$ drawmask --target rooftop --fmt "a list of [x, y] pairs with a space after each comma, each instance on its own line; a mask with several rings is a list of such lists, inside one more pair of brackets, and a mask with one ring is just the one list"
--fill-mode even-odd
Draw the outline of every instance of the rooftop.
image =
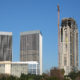
[[62, 21], [66, 21], [65, 20], [67, 21], [70, 20], [75, 22], [76, 21], [72, 18], [63, 18]]
[[38, 64], [38, 62], [36, 61], [29, 61], [21, 62], [17, 62], [5, 61], [0, 61], [0, 64]]
[[63, 18], [61, 24], [62, 27], [70, 26], [68, 27], [72, 28], [70, 27], [77, 28], [76, 21], [72, 18]]
[[40, 30], [35, 30], [37, 31], [31, 31], [21, 32], [20, 35], [32, 34], [37, 34], [35, 33], [41, 34]]
[[12, 32], [0, 32], [0, 35], [12, 35]]

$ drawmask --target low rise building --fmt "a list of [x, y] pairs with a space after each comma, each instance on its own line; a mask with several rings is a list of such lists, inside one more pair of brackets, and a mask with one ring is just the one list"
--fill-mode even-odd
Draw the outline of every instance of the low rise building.
[[25, 74], [36, 74], [37, 75], [38, 74], [37, 71], [38, 68], [37, 67], [38, 63], [35, 61], [21, 62], [15, 62], [5, 61], [1, 61], [0, 64], [0, 74], [7, 74], [15, 76], [20, 77], [20, 76], [22, 73]]

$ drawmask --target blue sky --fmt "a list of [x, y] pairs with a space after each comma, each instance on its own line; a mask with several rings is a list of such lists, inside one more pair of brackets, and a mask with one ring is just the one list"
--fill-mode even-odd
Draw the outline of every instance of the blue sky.
[[[57, 4], [61, 5], [60, 6], [60, 21], [61, 23], [61, 19], [65, 17], [71, 17], [75, 19], [77, 23], [79, 31], [80, 33], [80, 26], [79, 28], [80, 24], [80, 0], [0, 0], [0, 31], [12, 32], [13, 34], [13, 61], [19, 61], [20, 47], [20, 32], [27, 31], [36, 30], [40, 30], [42, 32], [43, 36], [43, 71], [49, 70], [52, 67], [57, 67], [58, 65], [58, 54], [57, 43], [58, 39], [57, 34], [58, 36], [57, 19]], [[79, 48], [80, 50], [80, 47]]]

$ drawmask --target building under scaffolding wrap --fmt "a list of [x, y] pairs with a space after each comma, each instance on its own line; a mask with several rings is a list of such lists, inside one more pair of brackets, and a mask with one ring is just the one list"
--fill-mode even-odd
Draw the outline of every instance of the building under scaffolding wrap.
[[65, 75], [66, 75], [70, 72], [75, 70], [76, 72], [78, 69], [79, 62], [78, 55], [78, 30], [75, 20], [71, 18], [66, 18], [62, 19], [62, 21], [60, 31], [60, 48], [59, 46], [60, 50], [59, 48], [60, 52], [59, 59], [59, 64], [60, 62], [59, 67], [60, 69], [64, 69], [65, 71]]

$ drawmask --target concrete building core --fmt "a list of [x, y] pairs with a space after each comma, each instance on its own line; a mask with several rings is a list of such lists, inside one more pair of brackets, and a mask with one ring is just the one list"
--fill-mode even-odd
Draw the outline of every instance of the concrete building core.
[[78, 30], [77, 25], [74, 19], [72, 18], [66, 18], [62, 19], [60, 31], [60, 38], [59, 42], [60, 40], [59, 45], [60, 43], [59, 51], [60, 55], [59, 56], [59, 67], [60, 69], [64, 69], [65, 71], [65, 75], [66, 75], [72, 71], [77, 71], [78, 69], [79, 62], [78, 53]]

